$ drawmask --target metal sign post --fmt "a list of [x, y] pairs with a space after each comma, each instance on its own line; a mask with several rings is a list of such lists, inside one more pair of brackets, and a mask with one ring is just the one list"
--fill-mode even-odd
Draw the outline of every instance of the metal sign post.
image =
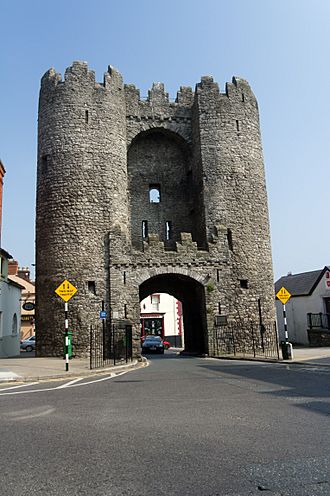
[[102, 309], [100, 312], [100, 318], [102, 321], [103, 342], [103, 359], [104, 361], [107, 357], [108, 359], [108, 351], [106, 348], [106, 344], [105, 325], [105, 320], [107, 316], [105, 309], [105, 303], [103, 299], [102, 302]]
[[74, 295], [77, 291], [77, 288], [72, 285], [68, 280], [64, 280], [61, 284], [55, 291], [65, 302], [65, 335], [64, 333], [65, 341], [64, 351], [65, 359], [65, 370], [69, 372], [69, 342], [68, 319], [68, 302]]
[[68, 302], [65, 302], [65, 363], [66, 371], [69, 371], [69, 345], [68, 326]]
[[283, 305], [283, 318], [284, 322], [285, 342], [280, 344], [282, 344], [282, 350], [283, 358], [286, 359], [292, 359], [293, 357], [293, 353], [292, 344], [289, 342], [287, 325], [286, 312], [285, 303], [290, 299], [291, 295], [283, 286], [278, 292], [276, 295]]

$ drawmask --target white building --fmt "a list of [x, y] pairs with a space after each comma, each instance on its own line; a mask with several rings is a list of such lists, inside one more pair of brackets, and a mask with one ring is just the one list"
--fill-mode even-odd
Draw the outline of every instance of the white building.
[[27, 267], [20, 268], [17, 261], [10, 259], [8, 271], [9, 280], [15, 282], [24, 288], [21, 295], [21, 333], [20, 331], [21, 340], [27, 339], [35, 334], [35, 284], [30, 278], [30, 269]]
[[0, 357], [16, 356], [20, 354], [20, 333], [21, 311], [21, 290], [24, 288], [19, 284], [8, 279], [8, 259], [13, 258], [4, 250], [0, 248], [0, 332]]
[[[312, 326], [320, 332], [324, 330], [325, 333], [329, 332], [329, 340], [330, 338], [330, 268], [326, 266], [319, 270], [297, 274], [289, 274], [280, 278], [275, 284], [275, 295], [283, 286], [292, 295], [286, 304], [286, 313], [289, 341], [293, 343], [307, 345], [310, 343], [308, 329]], [[276, 308], [279, 333], [280, 340], [284, 340], [284, 331], [283, 304], [276, 298]]]
[[182, 306], [181, 302], [170, 295], [165, 293], [151, 294], [141, 302], [141, 335], [150, 334], [154, 334], [159, 335], [171, 343], [171, 346], [184, 347], [183, 336], [183, 327]]

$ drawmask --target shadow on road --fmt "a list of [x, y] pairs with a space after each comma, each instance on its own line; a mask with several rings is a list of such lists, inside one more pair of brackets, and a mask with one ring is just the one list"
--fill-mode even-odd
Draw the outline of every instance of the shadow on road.
[[295, 364], [285, 366], [276, 364], [272, 365], [261, 363], [252, 365], [247, 362], [233, 363], [228, 364], [228, 361], [219, 361], [219, 363], [206, 363], [200, 364], [201, 367], [210, 371], [218, 372], [222, 377], [226, 376], [230, 377], [234, 376], [238, 377], [259, 383], [266, 383], [278, 386], [278, 390], [272, 391], [262, 391], [259, 394], [298, 400], [300, 402], [295, 403], [294, 407], [311, 410], [324, 415], [330, 415], [330, 368], [320, 368]]

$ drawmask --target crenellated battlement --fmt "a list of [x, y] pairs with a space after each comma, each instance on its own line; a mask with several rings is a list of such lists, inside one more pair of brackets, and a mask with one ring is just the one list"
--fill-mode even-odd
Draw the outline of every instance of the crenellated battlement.
[[124, 86], [124, 92], [127, 110], [127, 115], [147, 115], [167, 108], [169, 112], [168, 117], [178, 116], [178, 109], [191, 109], [197, 99], [202, 96], [216, 98], [220, 102], [224, 102], [226, 98], [236, 104], [253, 101], [256, 107], [256, 100], [249, 84], [246, 80], [234, 76], [231, 83], [226, 83], [225, 88], [225, 92], [221, 92], [217, 83], [212, 76], [202, 76], [200, 82], [196, 84], [195, 93], [191, 87], [181, 86], [173, 102], [169, 97], [169, 93], [165, 91], [164, 83], [160, 82], [154, 83], [148, 93], [147, 98], [142, 98], [139, 90], [134, 84], [127, 84], [123, 85], [123, 79], [121, 73], [116, 69], [110, 65], [104, 75], [103, 82], [97, 82], [95, 78], [95, 71], [89, 69], [87, 62], [81, 61], [75, 61], [65, 70], [64, 78], [52, 68], [47, 71], [42, 78], [41, 83], [41, 89], [45, 91], [52, 89], [74, 86], [84, 88], [90, 87], [101, 90], [121, 90]]
[[44, 75], [41, 80], [41, 89], [47, 89], [51, 86], [55, 88], [58, 86], [71, 86], [76, 85], [84, 87], [89, 84], [93, 88], [97, 88], [110, 89], [114, 87], [122, 87], [123, 81], [121, 74], [113, 67], [110, 64], [107, 71], [104, 75], [103, 83], [97, 82], [95, 78], [95, 71], [89, 69], [87, 63], [82, 61], [74, 61], [65, 71], [63, 81], [61, 74], [56, 72], [54, 68], [49, 69]]
[[226, 96], [231, 99], [244, 103], [250, 101], [257, 102], [254, 93], [253, 93], [249, 84], [247, 81], [241, 78], [234, 76], [232, 79], [232, 83], [226, 83]]

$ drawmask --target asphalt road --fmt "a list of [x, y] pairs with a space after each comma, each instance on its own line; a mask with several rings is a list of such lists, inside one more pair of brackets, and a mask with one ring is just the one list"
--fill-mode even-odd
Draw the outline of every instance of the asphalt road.
[[330, 496], [330, 447], [329, 418], [330, 368], [179, 357], [169, 351], [163, 356], [150, 357], [150, 366], [139, 370], [115, 377], [104, 376], [74, 381], [41, 383], [0, 388], [0, 493], [7, 496], [53, 495], [132, 496], [170, 495], [191, 496], [245, 496], [262, 494], [289, 496]]

